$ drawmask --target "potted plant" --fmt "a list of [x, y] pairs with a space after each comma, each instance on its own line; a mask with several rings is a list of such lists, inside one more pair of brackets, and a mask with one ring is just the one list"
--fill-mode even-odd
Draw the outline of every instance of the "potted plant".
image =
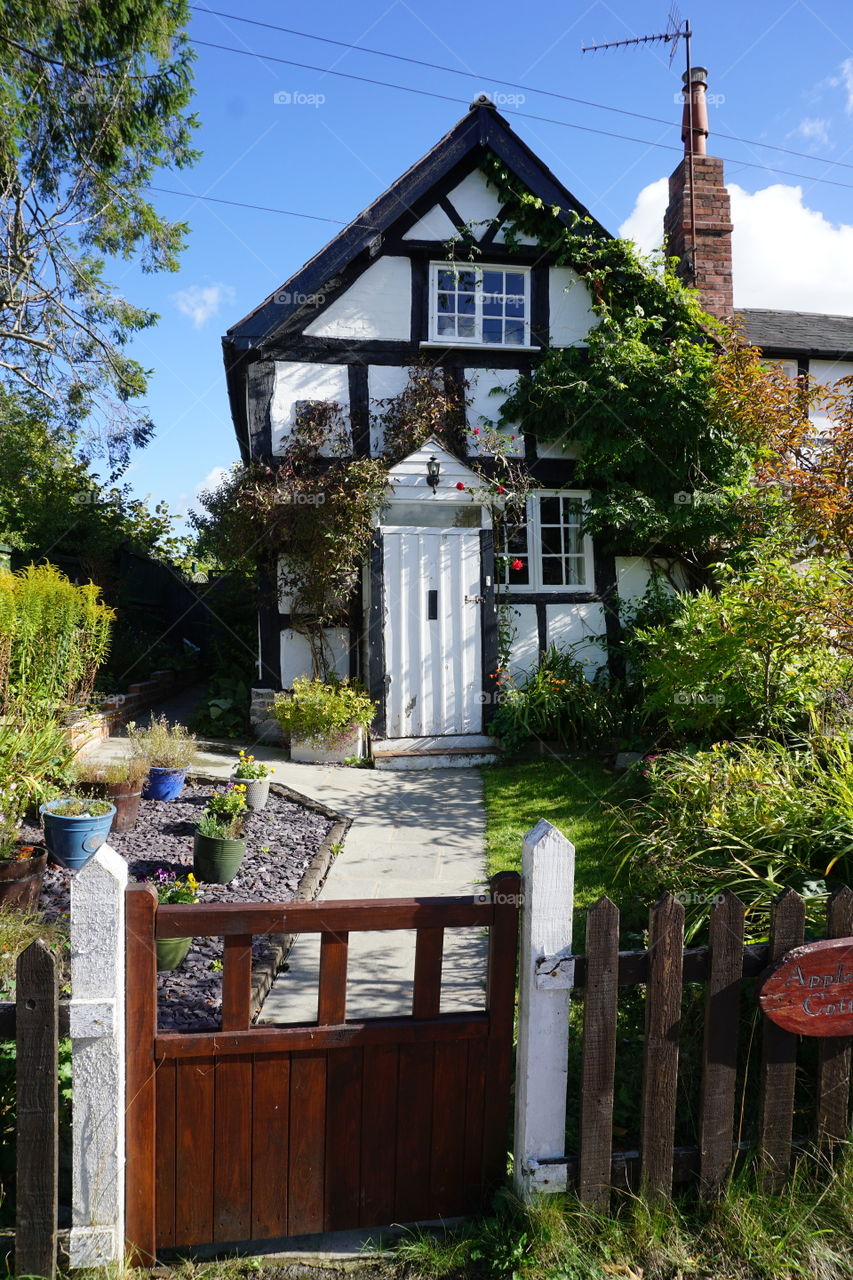
[[259, 761], [252, 755], [240, 749], [239, 758], [232, 775], [234, 780], [245, 786], [246, 807], [252, 811], [259, 811], [264, 808], [268, 800], [270, 784], [269, 779], [270, 767]]
[[169, 801], [178, 797], [183, 789], [188, 769], [196, 755], [196, 738], [185, 726], [178, 724], [170, 725], [165, 715], [158, 717], [152, 716], [148, 727], [140, 728], [133, 722], [128, 722], [127, 729], [132, 756], [146, 761], [148, 768], [148, 777], [143, 789], [143, 798], [155, 800]]
[[115, 806], [116, 811], [111, 830], [115, 833], [122, 833], [133, 829], [138, 818], [143, 783], [149, 772], [148, 761], [141, 756], [129, 756], [117, 761], [104, 764], [81, 762], [76, 769], [78, 784], [96, 796], [110, 799]]
[[0, 908], [10, 906], [23, 910], [36, 910], [39, 901], [48, 853], [44, 847], [25, 843], [20, 838], [20, 821], [18, 816], [10, 813], [0, 814]]
[[245, 855], [246, 843], [243, 827], [246, 808], [245, 787], [237, 782], [210, 797], [195, 832], [194, 841], [194, 872], [202, 882], [226, 884], [234, 877]]
[[70, 795], [64, 795], [42, 804], [39, 809], [47, 848], [53, 860], [72, 871], [79, 871], [107, 840], [116, 809], [108, 800]]
[[[146, 881], [156, 889], [159, 905], [186, 904], [195, 904], [198, 900], [198, 882], [191, 871], [185, 878], [178, 877], [175, 872], [159, 866]], [[192, 941], [192, 937], [164, 938], [156, 937], [157, 971], [173, 970], [178, 967], [185, 959]]]
[[298, 676], [294, 681], [292, 691], [278, 694], [273, 702], [273, 714], [284, 732], [290, 736], [292, 761], [320, 763], [342, 763], [345, 757], [363, 757], [366, 752], [366, 731], [375, 713], [376, 705], [362, 688], [346, 679], [331, 676], [326, 680]]

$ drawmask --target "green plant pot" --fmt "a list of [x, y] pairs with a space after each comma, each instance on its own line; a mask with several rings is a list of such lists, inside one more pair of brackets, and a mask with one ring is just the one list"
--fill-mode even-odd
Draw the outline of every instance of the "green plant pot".
[[158, 971], [174, 970], [184, 961], [193, 938], [186, 937], [184, 938], [156, 938], [157, 966]]
[[205, 836], [196, 831], [194, 838], [194, 857], [193, 872], [200, 881], [207, 883], [227, 884], [233, 879], [243, 860], [246, 850], [246, 838], [228, 839]]

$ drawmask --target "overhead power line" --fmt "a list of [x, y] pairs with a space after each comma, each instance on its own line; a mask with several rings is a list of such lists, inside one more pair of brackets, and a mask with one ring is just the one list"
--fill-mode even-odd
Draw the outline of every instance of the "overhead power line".
[[[203, 40], [194, 39], [194, 44], [244, 56], [359, 82], [467, 106], [467, 100], [450, 95], [379, 80], [374, 78], [300, 62], [248, 49], [241, 49]], [[649, 147], [683, 153], [683, 146], [618, 133], [541, 115], [505, 108], [505, 114], [542, 123], [547, 123], [597, 135], [635, 143]], [[853, 184], [818, 176], [790, 171], [748, 160], [717, 154], [717, 158], [731, 164], [754, 168], [766, 172], [799, 179], [806, 182], [817, 183], [853, 190]]]
[[[200, 13], [215, 16], [346, 49], [475, 80], [481, 83], [488, 82], [534, 94], [610, 112], [632, 118], [680, 128], [681, 122], [634, 111], [609, 104], [592, 101], [552, 90], [512, 81], [492, 75], [486, 75], [415, 58], [407, 55], [344, 41], [209, 8], [192, 3], [189, 7]], [[853, 169], [853, 163], [804, 152], [763, 141], [726, 133], [719, 135], [732, 141], [819, 163]]]
[[155, 193], [179, 196], [189, 199], [216, 203], [258, 211], [274, 213], [280, 215], [331, 223], [341, 226], [357, 226], [372, 230], [378, 230], [370, 224], [354, 222], [304, 212], [288, 210], [191, 192], [148, 185], [145, 189]]

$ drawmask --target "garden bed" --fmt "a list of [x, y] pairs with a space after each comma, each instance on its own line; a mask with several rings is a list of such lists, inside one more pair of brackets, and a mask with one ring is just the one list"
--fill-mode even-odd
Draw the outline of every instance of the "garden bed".
[[[314, 897], [322, 881], [336, 841], [340, 839], [347, 825], [331, 811], [303, 800], [283, 787], [273, 785], [265, 810], [246, 815], [247, 853], [238, 873], [228, 885], [200, 885], [200, 902], [285, 902]], [[158, 866], [184, 877], [193, 867], [193, 831], [208, 798], [225, 784], [217, 780], [191, 777], [179, 799], [167, 802], [143, 801], [135, 830], [109, 838], [111, 847], [127, 860], [131, 880], [146, 880]], [[180, 968], [158, 975], [160, 1029], [166, 1030], [206, 1030], [220, 1026], [222, 938], [196, 938]], [[256, 1003], [262, 1002], [282, 957], [284, 943], [278, 936], [254, 938], [253, 963]], [[61, 917], [69, 912], [70, 873], [57, 866], [48, 867], [40, 907], [49, 920]], [[41, 840], [39, 829], [25, 826], [21, 834], [28, 839]]]

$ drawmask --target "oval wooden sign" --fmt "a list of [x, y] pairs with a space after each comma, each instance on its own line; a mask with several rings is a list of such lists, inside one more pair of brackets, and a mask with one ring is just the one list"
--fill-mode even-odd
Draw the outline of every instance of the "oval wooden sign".
[[763, 1011], [772, 1021], [788, 1031], [809, 1036], [829, 1037], [853, 1035], [853, 937], [806, 944], [789, 952], [769, 971], [759, 984], [759, 1004]]

